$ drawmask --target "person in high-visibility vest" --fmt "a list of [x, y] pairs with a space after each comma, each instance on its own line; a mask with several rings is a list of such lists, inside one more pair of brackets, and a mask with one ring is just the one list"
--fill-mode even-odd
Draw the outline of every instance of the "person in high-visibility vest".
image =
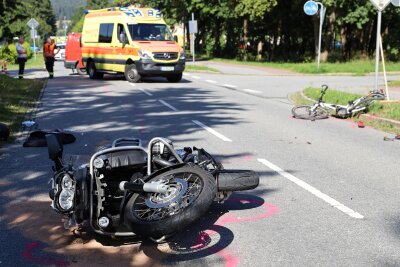
[[[49, 37], [48, 37], [46, 42], [43, 46], [43, 54], [46, 67], [47, 70], [49, 74], [49, 78], [52, 79], [54, 76], [54, 69], [55, 55], [59, 53], [60, 49], [54, 44], [53, 40]], [[54, 51], [57, 50], [56, 52]]]

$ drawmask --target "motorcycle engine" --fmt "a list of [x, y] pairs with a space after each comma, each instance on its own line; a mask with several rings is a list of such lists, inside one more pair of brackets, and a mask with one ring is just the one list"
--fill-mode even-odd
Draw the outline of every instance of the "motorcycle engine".
[[100, 155], [93, 160], [93, 170], [94, 174], [93, 181], [93, 195], [94, 215], [93, 219], [96, 219], [97, 226], [102, 230], [107, 230], [116, 231], [119, 226], [120, 228], [120, 219], [121, 209], [125, 195], [123, 191], [120, 190], [119, 185], [122, 181], [126, 181], [135, 182], [139, 180], [146, 174], [147, 160], [147, 153], [141, 150], [137, 150], [117, 150]]

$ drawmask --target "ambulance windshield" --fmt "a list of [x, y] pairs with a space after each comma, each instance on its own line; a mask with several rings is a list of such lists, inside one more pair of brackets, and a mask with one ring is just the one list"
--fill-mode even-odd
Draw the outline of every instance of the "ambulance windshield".
[[150, 24], [141, 23], [137, 24], [128, 24], [128, 27], [131, 37], [133, 41], [172, 41], [174, 40], [172, 35], [170, 31], [166, 25], [164, 24]]

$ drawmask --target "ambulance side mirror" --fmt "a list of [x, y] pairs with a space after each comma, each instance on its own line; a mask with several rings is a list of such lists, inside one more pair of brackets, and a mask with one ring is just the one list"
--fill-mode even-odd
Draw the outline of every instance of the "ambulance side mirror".
[[176, 35], [174, 35], [174, 39], [177, 44], [178, 42], [178, 36]]
[[128, 43], [127, 34], [126, 36], [125, 32], [121, 32], [119, 38], [120, 42], [124, 44], [127, 44]]

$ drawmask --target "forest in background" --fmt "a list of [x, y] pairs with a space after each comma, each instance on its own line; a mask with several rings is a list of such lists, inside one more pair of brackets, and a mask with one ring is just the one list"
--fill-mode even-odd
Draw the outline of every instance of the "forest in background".
[[57, 20], [63, 19], [65, 16], [68, 20], [70, 19], [77, 8], [85, 6], [86, 2], [86, 0], [67, 0], [69, 1], [63, 0], [51, 0], [55, 14]]
[[[179, 23], [187, 23], [193, 13], [198, 21], [199, 31], [196, 37], [196, 47], [200, 53], [210, 57], [236, 58], [244, 60], [276, 61], [283, 62], [307, 62], [315, 59], [319, 24], [319, 15], [307, 16], [303, 11], [304, 0], [243, 0], [239, 1], [225, 0], [115, 0], [111, 3], [107, 0], [71, 0], [67, 1], [59, 0], [53, 0], [54, 8], [50, 0], [1, 0], [0, 5], [0, 40], [7, 40], [20, 34], [29, 35], [29, 30], [26, 24], [30, 17], [35, 17], [40, 22], [39, 35], [43, 36], [56, 33], [56, 12], [60, 17], [66, 11], [59, 6], [67, 8], [74, 3], [74, 11], [68, 9], [71, 17], [71, 24], [68, 31], [81, 32], [84, 17], [83, 9], [95, 9], [113, 6], [127, 6], [131, 4], [140, 4], [144, 6], [160, 8], [167, 23], [172, 27]], [[375, 51], [376, 31], [376, 11], [369, 0], [320, 0], [327, 8], [323, 30], [322, 59], [333, 62], [372, 57]], [[389, 5], [383, 13], [382, 30], [383, 44], [385, 55], [389, 60], [398, 61], [400, 57], [400, 8]], [[78, 5], [83, 2], [83, 6]]]
[[0, 40], [10, 42], [15, 37], [21, 35], [25, 36], [29, 41], [30, 37], [30, 30], [26, 23], [28, 22], [30, 18], [34, 18], [38, 21], [40, 25], [37, 30], [37, 34], [42, 37], [55, 34], [57, 30], [56, 25], [56, 20], [52, 4], [51, 4], [50, 0], [32, 0], [28, 1], [24, 0], [2, 0], [0, 3]]
[[[209, 56], [270, 61], [290, 61], [294, 62], [314, 60], [316, 54], [319, 23], [319, 15], [307, 16], [303, 10], [304, 0], [243, 0], [239, 1], [225, 0], [139, 0], [135, 1], [123, 0], [115, 0], [114, 5], [118, 6], [131, 4], [135, 2], [148, 6], [160, 8], [164, 16], [170, 25], [189, 21], [192, 11], [198, 21], [199, 31], [196, 37], [196, 43], [200, 52]], [[340, 61], [346, 61], [358, 58], [372, 57], [375, 50], [377, 12], [369, 0], [321, 0], [327, 9], [323, 30], [323, 59], [333, 62]], [[383, 13], [382, 32], [384, 50], [389, 60], [400, 60], [400, 9], [390, 4]]]

